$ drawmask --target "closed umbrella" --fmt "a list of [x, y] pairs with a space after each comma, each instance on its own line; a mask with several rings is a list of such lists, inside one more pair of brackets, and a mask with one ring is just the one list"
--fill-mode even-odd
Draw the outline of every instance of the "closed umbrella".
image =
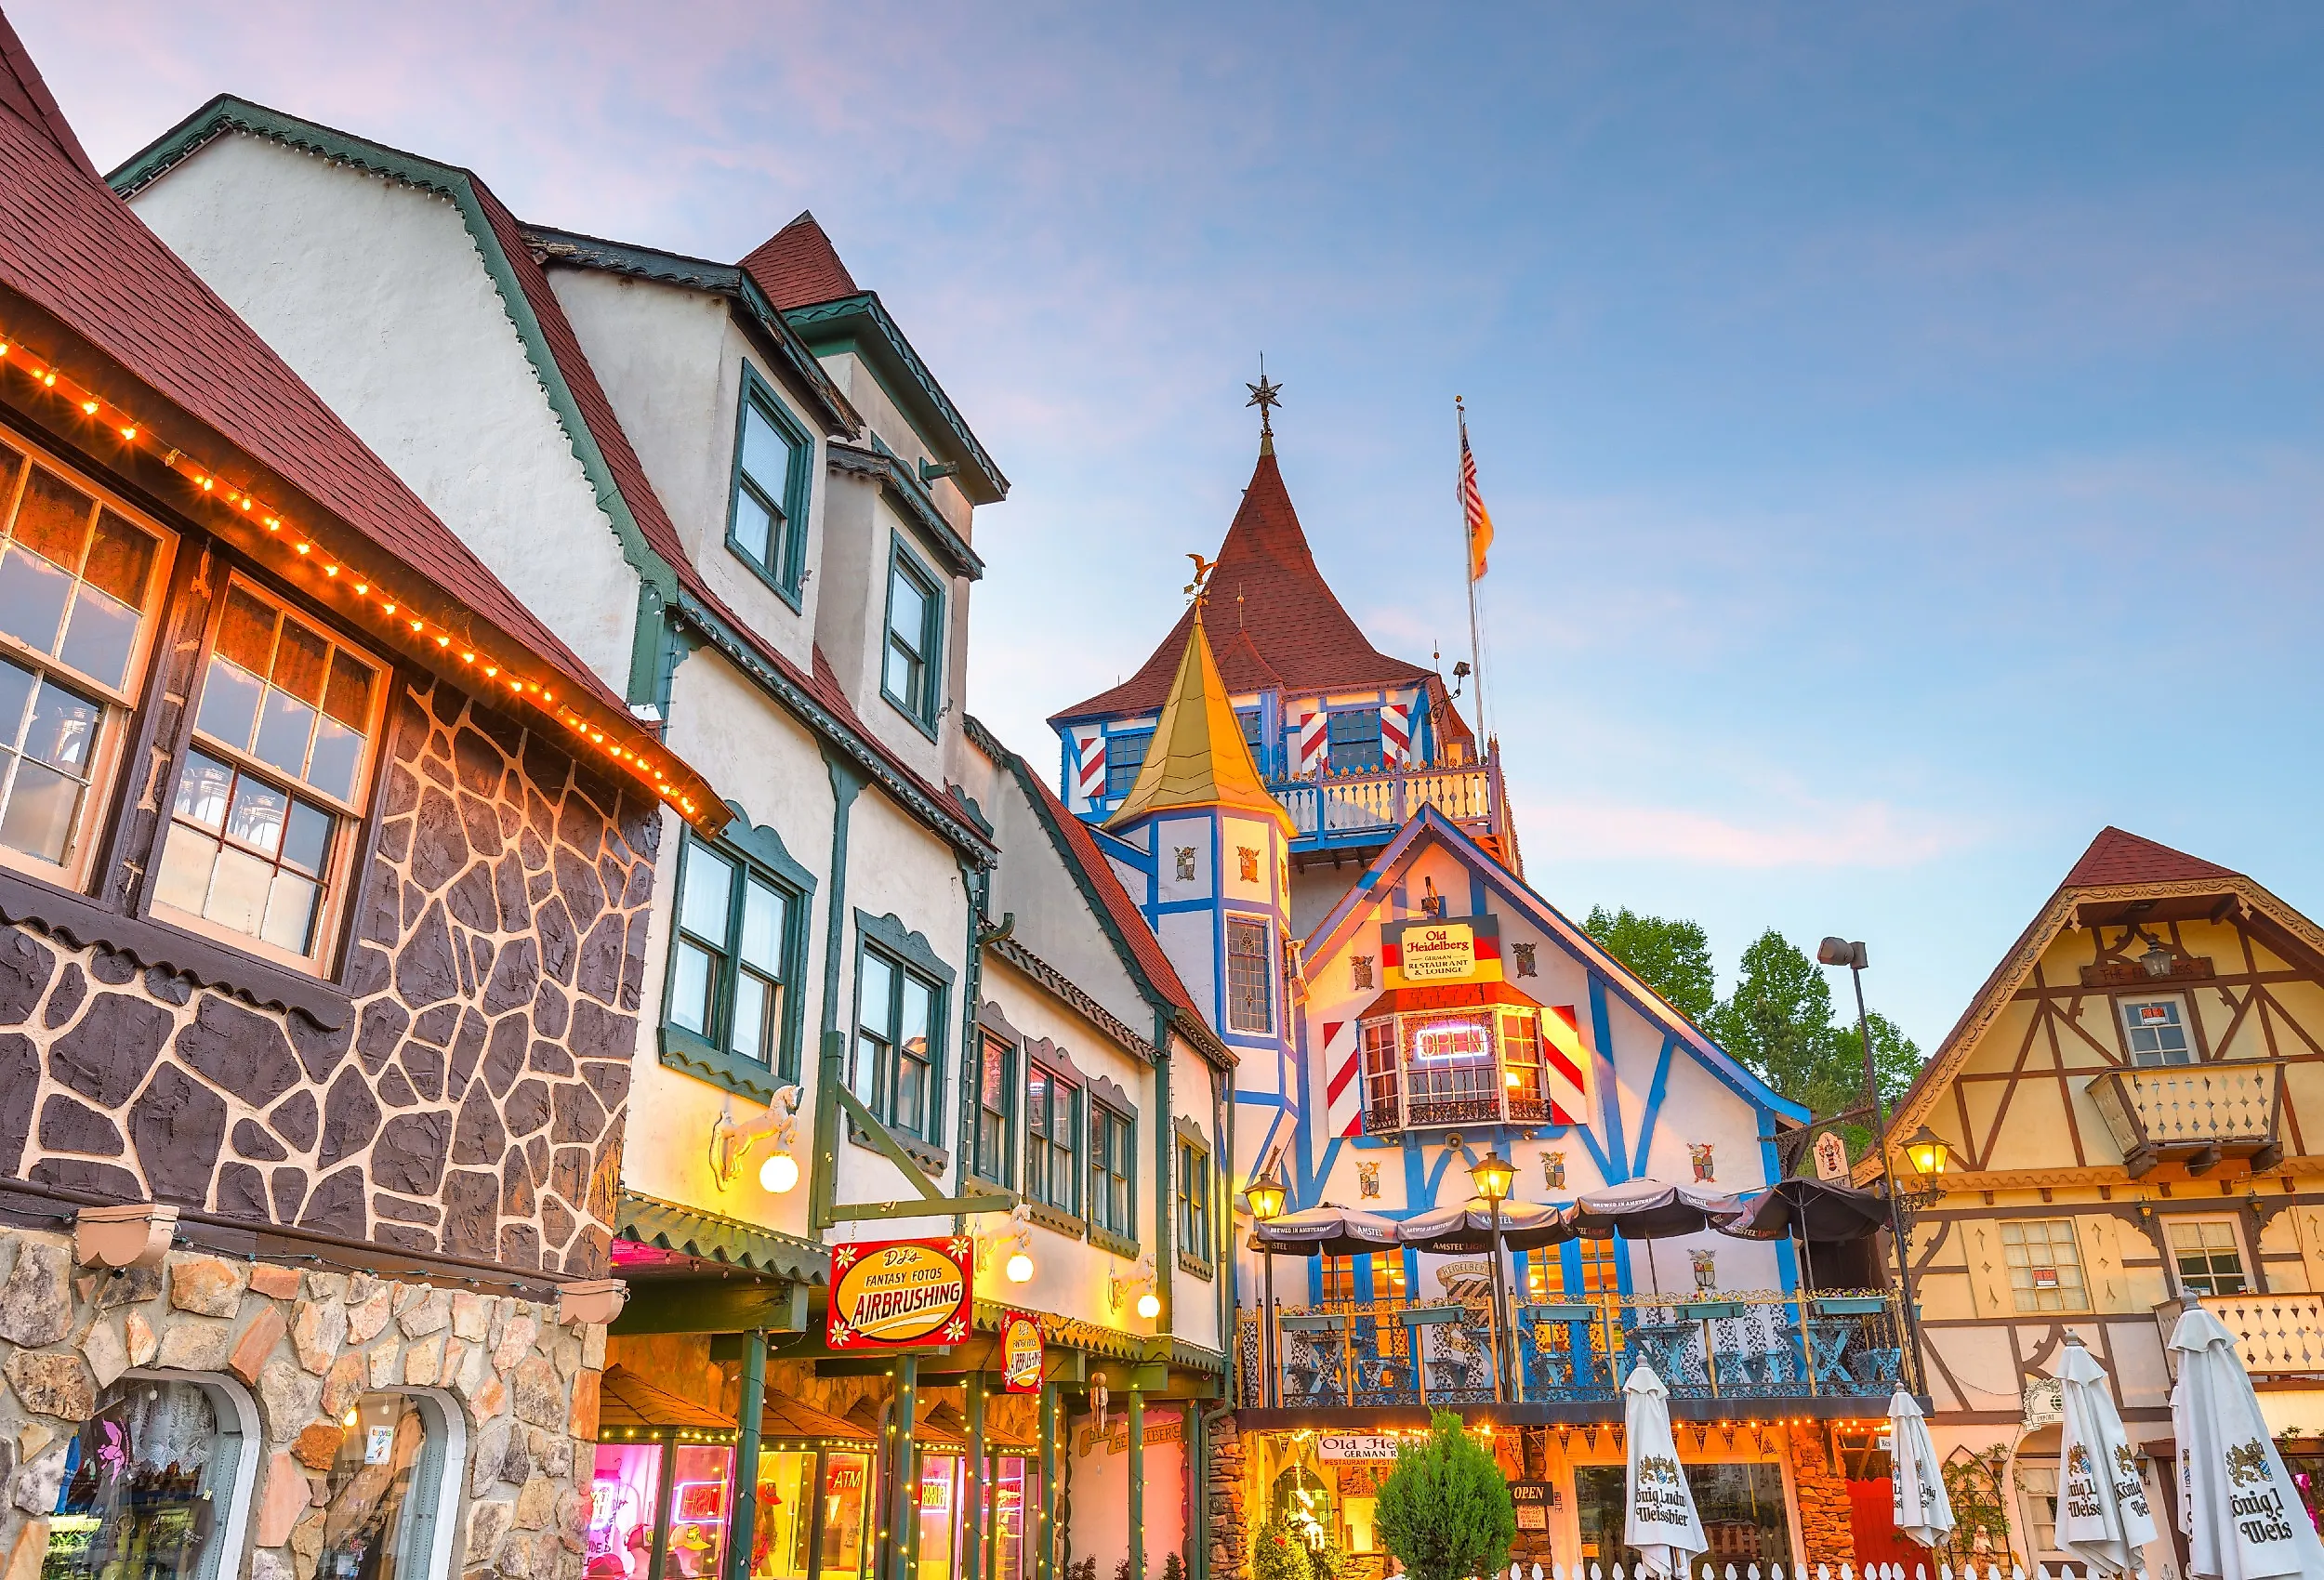
[[1249, 1248], [1273, 1254], [1303, 1257], [1337, 1257], [1364, 1255], [1398, 1248], [1398, 1226], [1393, 1219], [1326, 1203], [1254, 1223]]
[[1922, 1547], [1933, 1549], [1946, 1541], [1956, 1523], [1942, 1472], [1923, 1415], [1911, 1395], [1900, 1388], [1892, 1399], [1890, 1409], [1894, 1525], [1899, 1533]]
[[2146, 1565], [2144, 1548], [2157, 1534], [2133, 1450], [2109, 1394], [2106, 1374], [2080, 1340], [2067, 1337], [2054, 1375], [2061, 1384], [2062, 1429], [2061, 1445], [2062, 1484], [2056, 1505], [2055, 1534], [2058, 1545], [2106, 1575], [2123, 1574], [2143, 1580]]
[[2199, 1580], [2269, 1580], [2278, 1575], [2324, 1580], [2324, 1547], [2269, 1433], [2230, 1333], [2212, 1312], [2191, 1305], [2179, 1321], [2170, 1343], [2178, 1359], [2178, 1379], [2172, 1395], [2173, 1428], [2181, 1467], [2180, 1526], [2188, 1538], [2188, 1573]]
[[1643, 1567], [1658, 1575], [1681, 1573], [1709, 1547], [1684, 1472], [1679, 1464], [1669, 1415], [1667, 1389], [1656, 1373], [1643, 1363], [1633, 1370], [1624, 1385], [1627, 1463], [1626, 1543], [1641, 1554]]

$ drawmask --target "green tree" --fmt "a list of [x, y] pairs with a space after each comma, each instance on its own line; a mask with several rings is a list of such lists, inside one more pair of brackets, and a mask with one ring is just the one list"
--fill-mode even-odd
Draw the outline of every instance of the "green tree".
[[1465, 1432], [1459, 1417], [1449, 1411], [1436, 1411], [1427, 1439], [1400, 1449], [1394, 1469], [1380, 1487], [1377, 1506], [1377, 1527], [1381, 1540], [1414, 1580], [1461, 1580], [1468, 1575], [1493, 1575], [1506, 1565], [1515, 1529], [1513, 1507], [1505, 1478], [1494, 1457]]
[[1835, 1034], [1830, 986], [1822, 968], [1777, 930], [1770, 927], [1743, 954], [1737, 981], [1730, 994], [1710, 1012], [1708, 1028], [1728, 1052], [1762, 1076], [1777, 1093], [1823, 1113], [1837, 1094], [1834, 1074]]
[[[1875, 1074], [1884, 1110], [1891, 1112], [1918, 1075], [1924, 1059], [1916, 1043], [1877, 1010], [1867, 1013], [1873, 1048]], [[1854, 1022], [1839, 1026], [1834, 1034], [1836, 1066], [1852, 1073], [1853, 1090], [1860, 1093], [1862, 1083], [1861, 1038]]]
[[1704, 928], [1694, 921], [1639, 915], [1626, 906], [1609, 914], [1602, 905], [1593, 907], [1584, 924], [1585, 930], [1618, 960], [1692, 1020], [1702, 1025], [1717, 1003], [1714, 969]]

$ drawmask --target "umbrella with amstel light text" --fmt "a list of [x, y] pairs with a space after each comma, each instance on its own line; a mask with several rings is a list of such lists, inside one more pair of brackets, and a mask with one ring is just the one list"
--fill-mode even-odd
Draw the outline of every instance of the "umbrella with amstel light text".
[[1899, 1388], [1890, 1405], [1894, 1523], [1896, 1531], [1923, 1547], [1934, 1548], [1947, 1540], [1956, 1522], [1925, 1417], [1911, 1395]]
[[1642, 1568], [1658, 1575], [1682, 1574], [1709, 1546], [1687, 1481], [1679, 1463], [1669, 1415], [1667, 1387], [1649, 1366], [1641, 1363], [1624, 1384], [1627, 1461], [1625, 1542], [1642, 1555]]
[[2101, 1575], [2128, 1575], [2142, 1580], [2146, 1572], [2145, 1548], [2158, 1534], [2143, 1486], [2136, 1457], [2109, 1393], [2106, 1373], [2077, 1337], [2067, 1336], [2054, 1375], [2062, 1386], [2061, 1482], [2055, 1507], [2055, 1540], [2062, 1549], [2084, 1560]]
[[2188, 1573], [2198, 1580], [2265, 1580], [2296, 1574], [2306, 1580], [2324, 1580], [2324, 1547], [2269, 1432], [2229, 1330], [2211, 1311], [2189, 1305], [2169, 1341], [2179, 1365], [2172, 1398], [2173, 1429], [2179, 1457], [2181, 1529], [2187, 1535]]

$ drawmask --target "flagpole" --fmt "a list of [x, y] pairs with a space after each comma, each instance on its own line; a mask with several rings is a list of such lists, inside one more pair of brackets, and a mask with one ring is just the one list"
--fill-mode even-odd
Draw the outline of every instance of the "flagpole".
[[1479, 635], [1473, 550], [1469, 521], [1467, 469], [1470, 458], [1462, 397], [1455, 396], [1459, 418], [1460, 445], [1460, 462], [1457, 468], [1456, 490], [1462, 541], [1461, 561], [1467, 594], [1472, 649], [1472, 672], [1474, 688], [1479, 757], [1482, 762], [1488, 733], [1486, 719], [1486, 698]]

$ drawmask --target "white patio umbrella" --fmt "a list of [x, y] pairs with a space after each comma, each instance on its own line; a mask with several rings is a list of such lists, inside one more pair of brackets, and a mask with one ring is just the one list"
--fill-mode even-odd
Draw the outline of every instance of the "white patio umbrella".
[[1894, 1522], [1896, 1531], [1923, 1547], [1934, 1549], [1948, 1538], [1956, 1523], [1942, 1473], [1924, 1416], [1912, 1396], [1900, 1388], [1892, 1398], [1890, 1408]]
[[2180, 1320], [2169, 1345], [2178, 1358], [2178, 1379], [2172, 1395], [2173, 1429], [2180, 1462], [2180, 1526], [2188, 1537], [2188, 1573], [2199, 1580], [2262, 1580], [2297, 1574], [2306, 1580], [2324, 1580], [2324, 1548], [2274, 1442], [2229, 1332], [2211, 1311], [2190, 1305]]
[[2079, 1340], [2068, 1335], [2053, 1375], [2061, 1384], [2062, 1418], [2061, 1458], [2063, 1481], [2056, 1505], [2055, 1537], [2060, 1548], [2086, 1560], [2098, 1573], [2143, 1580], [2146, 1571], [2145, 1546], [2156, 1539], [2157, 1531], [2142, 1484], [2134, 1453], [2107, 1390], [2106, 1373]]
[[1650, 1367], [1641, 1363], [1625, 1381], [1627, 1473], [1626, 1543], [1642, 1554], [1643, 1567], [1657, 1574], [1683, 1573], [1708, 1545], [1686, 1479], [1680, 1466], [1670, 1422], [1667, 1388]]

